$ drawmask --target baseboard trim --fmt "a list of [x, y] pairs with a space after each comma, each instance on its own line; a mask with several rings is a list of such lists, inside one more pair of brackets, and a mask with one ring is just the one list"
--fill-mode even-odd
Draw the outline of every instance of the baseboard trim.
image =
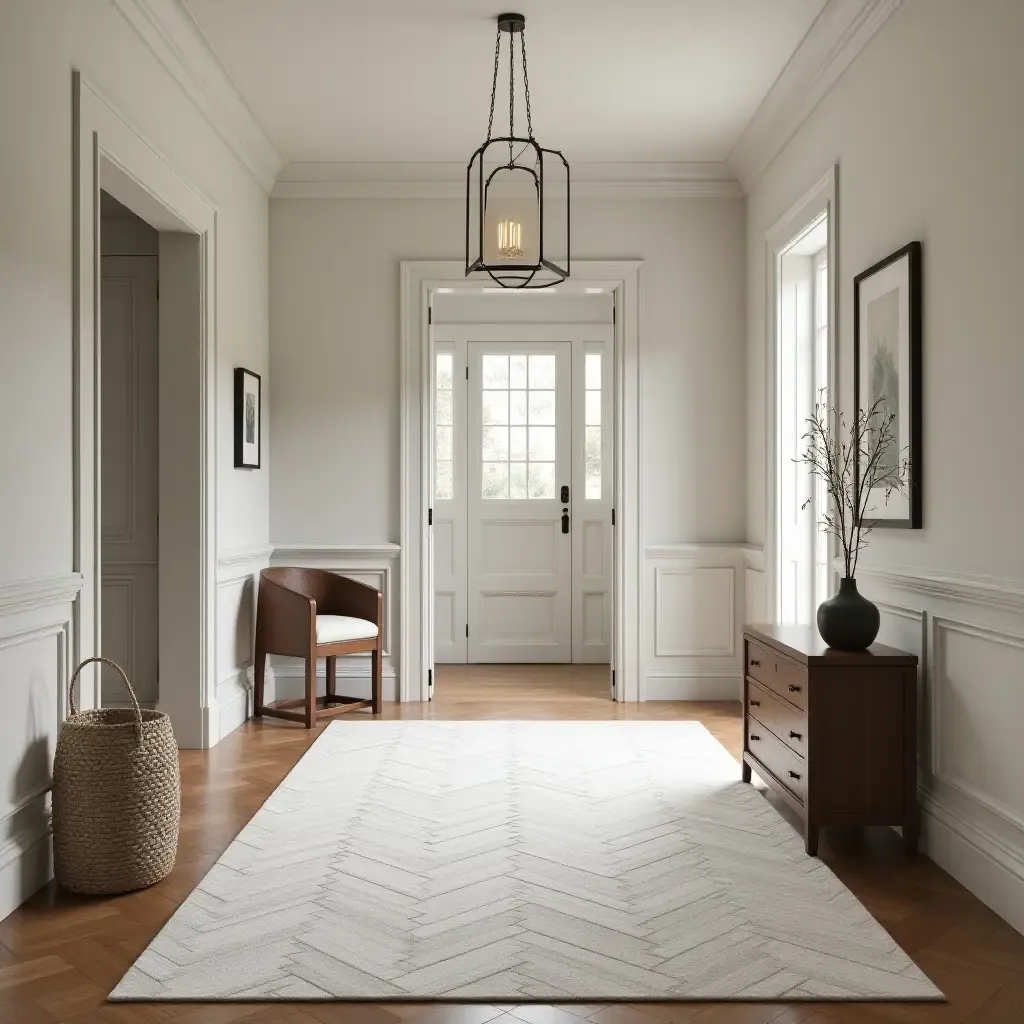
[[662, 700], [687, 701], [739, 701], [741, 692], [741, 678], [738, 671], [718, 674], [712, 673], [665, 673], [645, 672], [642, 699], [649, 701]]
[[52, 843], [49, 828], [41, 833], [27, 830], [12, 837], [6, 842], [0, 855], [0, 921], [5, 918], [47, 883], [52, 877]]
[[928, 856], [1013, 927], [1024, 934], [1024, 861], [1001, 845], [989, 841], [984, 830], [965, 820], [933, 794], [921, 793], [920, 797], [922, 816], [922, 845]]

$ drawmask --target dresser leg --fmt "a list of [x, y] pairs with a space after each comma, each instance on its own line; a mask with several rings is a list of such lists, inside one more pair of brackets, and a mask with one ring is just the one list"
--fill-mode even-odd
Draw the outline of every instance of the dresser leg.
[[805, 825], [805, 851], [808, 856], [817, 856], [819, 829], [817, 825], [811, 825], [808, 821]]
[[919, 827], [916, 821], [904, 823], [902, 831], [904, 848], [906, 854], [912, 856], [917, 854], [919, 841]]
[[741, 765], [741, 777], [743, 783], [751, 783], [752, 773], [750, 766], [744, 761]]

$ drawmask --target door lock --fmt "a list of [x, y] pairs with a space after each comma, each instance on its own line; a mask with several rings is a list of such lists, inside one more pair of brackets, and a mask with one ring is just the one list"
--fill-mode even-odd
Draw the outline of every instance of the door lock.
[[567, 503], [569, 500], [569, 495], [570, 493], [568, 485], [562, 485], [560, 492], [560, 499], [563, 504]]
[[561, 519], [561, 531], [564, 535], [569, 533], [569, 521], [568, 509], [564, 507]]

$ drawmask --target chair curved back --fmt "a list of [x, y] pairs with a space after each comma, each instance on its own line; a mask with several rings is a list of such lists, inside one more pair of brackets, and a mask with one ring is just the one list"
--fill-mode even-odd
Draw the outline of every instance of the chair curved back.
[[326, 603], [335, 575], [327, 570], [302, 567], [269, 567], [261, 571], [260, 577], [302, 594], [316, 601], [319, 606]]

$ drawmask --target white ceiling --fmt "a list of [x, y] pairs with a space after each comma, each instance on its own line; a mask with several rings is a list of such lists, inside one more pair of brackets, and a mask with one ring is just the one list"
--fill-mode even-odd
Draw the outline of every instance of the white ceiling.
[[[505, 8], [492, 0], [184, 0], [281, 156], [288, 161], [466, 161], [485, 135], [494, 55], [495, 15]], [[571, 162], [724, 161], [826, 0], [512, 0], [511, 9], [525, 13], [534, 131], [540, 144], [561, 149]], [[499, 81], [495, 128], [507, 129], [507, 48]], [[521, 127], [522, 100], [516, 110]]]

